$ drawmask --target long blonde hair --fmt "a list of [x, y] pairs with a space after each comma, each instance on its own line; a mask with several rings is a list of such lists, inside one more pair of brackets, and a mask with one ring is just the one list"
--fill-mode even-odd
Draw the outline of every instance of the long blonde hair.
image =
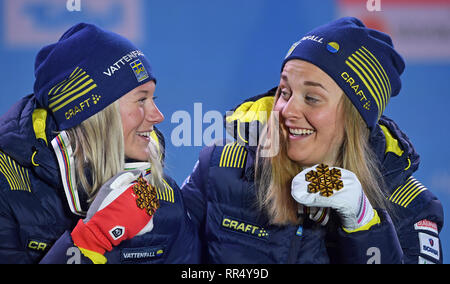
[[[66, 131], [73, 147], [76, 177], [77, 182], [87, 193], [91, 201], [94, 199], [100, 187], [115, 175], [124, 169], [124, 163], [125, 157], [123, 132], [121, 118], [117, 101], [84, 121], [80, 124]], [[90, 170], [90, 178], [87, 174], [85, 170], [88, 166]]]
[[[258, 190], [258, 204], [268, 215], [272, 223], [280, 225], [297, 224], [301, 221], [298, 217], [298, 203], [291, 197], [291, 180], [304, 169], [287, 156], [287, 131], [282, 123], [277, 120], [278, 116], [272, 114], [265, 129], [267, 138], [274, 142], [277, 138], [280, 143], [272, 143], [269, 150], [270, 154], [264, 157], [260, 154], [263, 150], [267, 152], [262, 146], [267, 141], [260, 141], [257, 152], [255, 172], [255, 180]], [[344, 115], [344, 135], [343, 142], [340, 148], [335, 166], [347, 169], [355, 173], [361, 183], [365, 193], [374, 208], [386, 208], [386, 199], [383, 192], [385, 187], [381, 173], [379, 169], [377, 159], [370, 147], [369, 140], [370, 131], [362, 118], [347, 96], [343, 94], [339, 106]], [[278, 100], [281, 90], [277, 90], [274, 102]]]
[[163, 154], [164, 149], [159, 141], [162, 138], [157, 135], [155, 130], [155, 138], [149, 137], [151, 138], [148, 146], [150, 154], [149, 159], [151, 166], [151, 175], [147, 178], [150, 183], [158, 188], [164, 188], [163, 179], [163, 165], [162, 160]]
[[[118, 100], [105, 109], [84, 121], [79, 125], [66, 131], [71, 142], [74, 153], [75, 170], [77, 183], [83, 188], [88, 195], [90, 203], [92, 202], [101, 186], [114, 176], [124, 170], [125, 160], [125, 155], [123, 131]], [[163, 188], [163, 167], [161, 159], [163, 149], [160, 149], [159, 142], [151, 138], [148, 146], [150, 155], [149, 160], [151, 167], [152, 174], [147, 176], [147, 180], [156, 187]], [[90, 176], [87, 176], [86, 170], [87, 166], [90, 170]]]

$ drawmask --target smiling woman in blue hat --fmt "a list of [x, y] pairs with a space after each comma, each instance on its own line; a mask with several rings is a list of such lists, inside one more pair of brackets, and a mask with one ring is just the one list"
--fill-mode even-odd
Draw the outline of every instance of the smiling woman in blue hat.
[[44, 263], [136, 263], [197, 262], [196, 248], [197, 238], [191, 228], [177, 184], [169, 177], [163, 174], [162, 161], [164, 154], [163, 136], [154, 127], [165, 119], [153, 101], [156, 81], [146, 55], [124, 37], [90, 24], [81, 23], [72, 27], [55, 43], [42, 48], [36, 57], [34, 93], [21, 100], [0, 118], [0, 263], [37, 263], [46, 255]]
[[[206, 242], [206, 261], [217, 263], [415, 263], [442, 262], [438, 235], [443, 223], [442, 207], [438, 199], [411, 175], [418, 169], [419, 158], [405, 134], [400, 131], [394, 122], [382, 115], [390, 98], [399, 94], [401, 86], [400, 76], [404, 69], [404, 61], [394, 48], [389, 35], [368, 28], [357, 18], [342, 18], [314, 29], [292, 45], [282, 64], [279, 86], [266, 94], [244, 101], [227, 119], [227, 128], [238, 141], [221, 146], [214, 146], [203, 149], [196, 167], [181, 189], [187, 205]], [[267, 124], [266, 128], [259, 134], [260, 124]]]

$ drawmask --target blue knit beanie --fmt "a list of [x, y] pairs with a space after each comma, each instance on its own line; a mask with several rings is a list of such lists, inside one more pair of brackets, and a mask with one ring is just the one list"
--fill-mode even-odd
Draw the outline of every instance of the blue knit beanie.
[[81, 23], [72, 27], [64, 33], [58, 42], [42, 48], [36, 57], [34, 93], [40, 107], [48, 109], [53, 115], [58, 126], [58, 130], [64, 130], [78, 125], [83, 121], [102, 110], [125, 94], [137, 87], [154, 79], [151, 67], [144, 54], [127, 39], [117, 34], [102, 29], [94, 25]]
[[294, 59], [299, 59], [307, 61], [317, 66], [330, 76], [340, 87], [352, 102], [359, 112], [371, 131], [381, 116], [390, 98], [397, 95], [400, 91], [401, 87], [400, 75], [404, 72], [405, 65], [403, 59], [395, 50], [391, 38], [386, 34], [366, 27], [359, 19], [351, 17], [345, 17], [319, 27], [306, 34], [302, 39], [292, 45], [282, 65], [282, 71], [287, 61]]

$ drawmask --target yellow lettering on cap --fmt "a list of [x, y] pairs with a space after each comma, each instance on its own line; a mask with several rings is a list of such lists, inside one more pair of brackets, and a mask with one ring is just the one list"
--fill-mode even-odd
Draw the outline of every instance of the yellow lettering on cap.
[[[347, 80], [347, 84], [348, 82], [351, 87], [355, 82], [353, 78], [351, 77], [350, 76]], [[359, 85], [358, 86], [359, 88]]]
[[[90, 102], [91, 98], [87, 98], [86, 100], [82, 101], [76, 106], [75, 106], [67, 111], [65, 114], [66, 120], [70, 120], [71, 119], [79, 113], [84, 111], [90, 108]], [[94, 103], [97, 103], [100, 98], [101, 97], [96, 97], [96, 101], [95, 99]]]
[[344, 72], [340, 74], [343, 80], [352, 88], [355, 94], [356, 95], [361, 97], [360, 100], [361, 101], [366, 101], [366, 102], [363, 107], [368, 110], [370, 109], [370, 102], [368, 102], [367, 98], [365, 95], [363, 90], [361, 89], [359, 84], [354, 85], [356, 82], [354, 78], [350, 76], [347, 72]]

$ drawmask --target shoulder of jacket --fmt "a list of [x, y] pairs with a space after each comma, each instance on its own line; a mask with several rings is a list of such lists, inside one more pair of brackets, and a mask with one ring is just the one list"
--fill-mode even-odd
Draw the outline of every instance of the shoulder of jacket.
[[388, 198], [389, 201], [403, 208], [414, 209], [418, 209], [422, 208], [428, 204], [432, 200], [437, 199], [421, 182], [412, 176], [410, 176], [405, 182], [396, 188]]
[[175, 180], [171, 177], [164, 173], [163, 177], [163, 181], [166, 185], [167, 186], [168, 186], [176, 190], [179, 190], [179, 186]]
[[213, 166], [221, 168], [233, 168], [244, 169], [247, 158], [248, 151], [244, 146], [239, 143], [235, 141], [233, 142], [224, 143], [224, 145], [216, 145], [211, 154], [210, 162], [210, 166]]
[[31, 186], [29, 170], [19, 164], [9, 156], [1, 151], [0, 152], [0, 182], [2, 190], [6, 190], [17, 191], [17, 190], [31, 192]]
[[165, 174], [164, 174], [162, 179], [162, 183], [161, 186], [157, 186], [156, 189], [157, 196], [159, 200], [165, 201], [171, 203], [176, 203], [176, 197], [179, 193], [180, 189], [176, 181], [169, 176]]

